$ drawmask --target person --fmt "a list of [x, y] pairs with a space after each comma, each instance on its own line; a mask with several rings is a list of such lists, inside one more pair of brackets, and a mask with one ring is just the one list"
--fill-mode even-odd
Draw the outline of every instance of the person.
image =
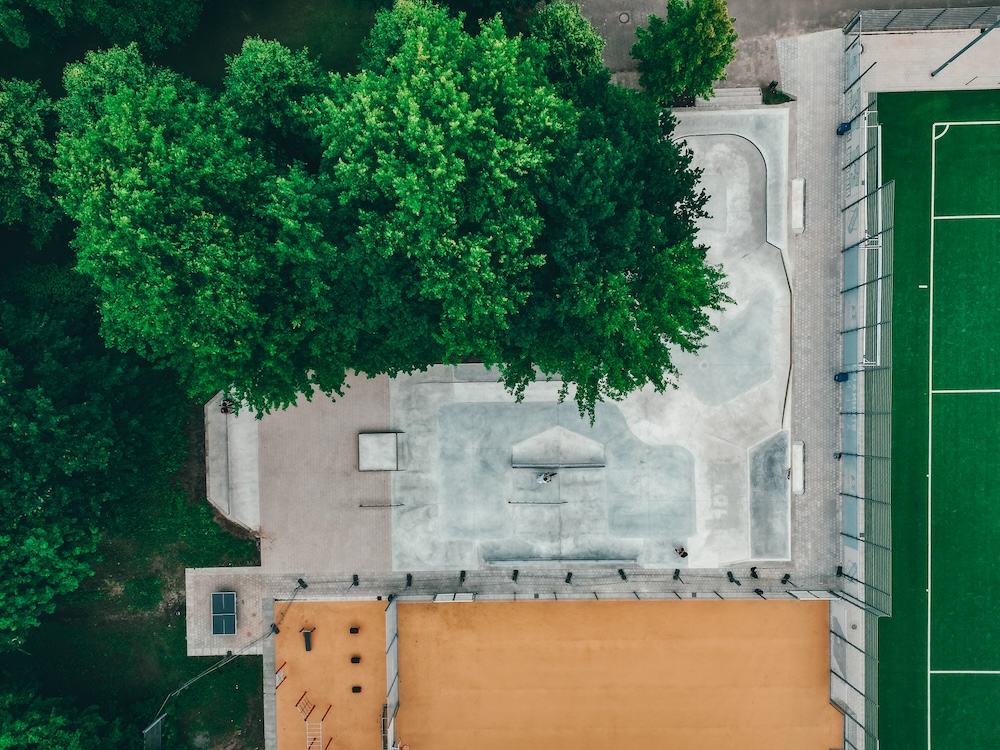
[[556, 472], [545, 472], [537, 475], [536, 481], [540, 484], [547, 484], [552, 483], [553, 479], [557, 474]]
[[686, 558], [688, 555], [688, 553], [684, 547], [680, 546], [675, 548], [676, 553], [682, 558]]

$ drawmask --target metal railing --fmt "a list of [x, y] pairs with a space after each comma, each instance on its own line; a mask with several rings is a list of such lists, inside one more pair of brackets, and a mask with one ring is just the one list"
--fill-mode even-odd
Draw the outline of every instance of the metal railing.
[[985, 28], [996, 22], [1000, 16], [1000, 6], [982, 6], [965, 8], [910, 8], [898, 10], [861, 10], [845, 27], [844, 34], [902, 31], [935, 30]]

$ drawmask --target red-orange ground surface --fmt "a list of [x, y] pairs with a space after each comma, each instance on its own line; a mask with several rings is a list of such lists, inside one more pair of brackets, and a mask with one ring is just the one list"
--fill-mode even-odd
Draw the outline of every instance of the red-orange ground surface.
[[[308, 721], [313, 724], [322, 721], [322, 741], [311, 750], [377, 750], [382, 747], [381, 714], [386, 695], [385, 630], [385, 601], [361, 601], [357, 602], [275, 602], [275, 621], [280, 623], [280, 631], [275, 637], [276, 667], [284, 669], [285, 678], [276, 691], [278, 750], [304, 750], [306, 746], [306, 722], [296, 706], [302, 696], [313, 705]], [[312, 651], [305, 652], [302, 628], [312, 628]], [[360, 664], [351, 664], [351, 656], [361, 656]], [[354, 685], [361, 686], [362, 692], [358, 694], [351, 692]], [[353, 625], [361, 631], [353, 636], [349, 631]]]
[[434, 603], [400, 603], [398, 610], [400, 678], [399, 740], [413, 750], [608, 750], [654, 748], [694, 750], [824, 750], [842, 745], [843, 718], [829, 702], [829, 661], [828, 606], [825, 602], [697, 601], [601, 601]]

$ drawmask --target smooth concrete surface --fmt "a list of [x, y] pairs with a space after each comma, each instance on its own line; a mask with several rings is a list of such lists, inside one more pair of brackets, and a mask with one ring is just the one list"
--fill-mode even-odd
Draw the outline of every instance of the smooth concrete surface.
[[[777, 110], [739, 119], [722, 112], [684, 113], [681, 119], [711, 199], [699, 238], [710, 246], [709, 262], [723, 264], [735, 304], [712, 318], [719, 331], [710, 335], [698, 356], [677, 353], [675, 361], [681, 373], [679, 389], [660, 394], [646, 388], [618, 404], [600, 404], [593, 427], [580, 417], [574, 403], [558, 404], [558, 383], [535, 383], [517, 405], [496, 381], [496, 375], [479, 366], [440, 367], [391, 381], [390, 423], [406, 435], [406, 471], [392, 475], [393, 567], [397, 570], [475, 569], [488, 565], [634, 562], [642, 567], [712, 567], [743, 560], [789, 558], [787, 412], [790, 357], [789, 286], [780, 250], [767, 241], [768, 231], [784, 233], [787, 178], [787, 111]], [[780, 440], [785, 454], [773, 451], [751, 471], [751, 450], [768, 440]], [[551, 483], [537, 482], [541, 469], [557, 471]], [[680, 545], [690, 552], [686, 559], [675, 554]], [[771, 179], [772, 164], [780, 178]]]
[[[785, 107], [768, 107], [751, 110], [708, 110], [693, 108], [672, 110], [679, 121], [673, 137], [685, 140], [696, 153], [706, 151], [695, 143], [696, 137], [728, 135], [744, 139], [759, 152], [764, 162], [766, 185], [766, 214], [759, 218], [766, 228], [766, 241], [783, 250], [787, 248], [787, 211], [789, 140], [789, 110]], [[724, 166], [719, 171], [728, 173], [728, 167]], [[749, 168], [737, 163], [736, 168]], [[706, 240], [710, 247], [715, 245]]]
[[359, 433], [358, 438], [358, 470], [363, 471], [394, 471], [398, 469], [398, 446], [397, 433], [387, 432], [385, 433]]
[[749, 455], [750, 473], [750, 554], [753, 559], [790, 559], [790, 508], [788, 480], [791, 473], [789, 466], [789, 436], [787, 431], [781, 431], [750, 449]]
[[247, 409], [242, 410], [238, 415], [221, 413], [222, 397], [221, 391], [204, 406], [206, 435], [206, 479], [208, 499], [225, 517], [251, 531], [259, 531], [260, 523], [259, 460], [258, 453], [258, 421], [255, 413]]
[[[576, 404], [559, 404], [538, 392], [530, 403], [514, 404], [498, 384], [396, 380], [393, 396], [393, 420], [405, 428], [412, 450], [407, 471], [393, 476], [393, 526], [394, 568], [401, 570], [476, 568], [484, 564], [540, 562], [631, 562], [644, 552], [642, 561], [672, 563], [675, 550], [694, 532], [693, 458], [684, 447], [649, 445], [634, 437], [616, 405], [599, 404], [595, 426], [580, 417]], [[550, 484], [537, 481], [543, 468], [557, 472]], [[515, 468], [512, 458], [513, 448], [518, 446], [525, 468]], [[557, 430], [561, 432], [561, 446], [541, 439]], [[553, 453], [552, 448], [575, 444], [582, 450]], [[531, 458], [524, 444], [538, 448]], [[577, 441], [567, 439], [565, 433], [577, 435]]]

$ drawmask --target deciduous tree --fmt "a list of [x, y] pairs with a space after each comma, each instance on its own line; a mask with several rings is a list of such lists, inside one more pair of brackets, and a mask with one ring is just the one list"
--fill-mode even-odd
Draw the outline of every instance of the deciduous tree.
[[56, 123], [55, 111], [51, 101], [36, 83], [13, 79], [0, 81], [0, 223], [26, 226], [31, 232], [37, 245], [43, 244], [55, 222], [58, 210], [52, 196], [53, 191], [50, 181], [54, 151], [52, 144]]
[[[649, 383], [664, 389], [675, 381], [670, 347], [693, 351], [710, 328], [707, 311], [725, 304], [721, 271], [706, 265], [693, 228], [704, 202], [688, 154], [672, 141], [673, 122], [646, 97], [609, 85], [594, 35], [574, 11], [555, 10], [533, 38], [509, 37], [498, 20], [485, 23], [475, 37], [440, 7], [418, 0], [403, 0], [379, 15], [356, 75], [321, 81], [305, 57], [251, 43], [246, 60], [231, 60], [231, 87], [220, 100], [171, 73], [144, 65], [133, 48], [94, 55], [68, 70], [57, 161], [63, 206], [76, 221], [79, 267], [97, 282], [106, 337], [179, 371], [195, 393], [227, 388], [259, 410], [290, 404], [299, 392], [340, 392], [347, 370], [393, 374], [471, 358], [499, 367], [507, 386], [517, 394], [541, 372], [563, 380], [583, 411]], [[300, 164], [275, 142], [282, 132], [293, 132], [323, 155], [316, 163]], [[247, 108], [256, 79], [275, 117], [241, 123], [234, 110]], [[572, 31], [572, 43], [554, 45], [563, 25]], [[241, 69], [255, 59], [262, 70]]]
[[714, 82], [725, 79], [725, 69], [734, 58], [737, 35], [724, 0], [667, 0], [666, 19], [655, 16], [648, 16], [648, 26], [637, 28], [637, 40], [632, 49], [632, 56], [637, 60], [640, 73], [640, 84], [659, 101], [670, 104], [686, 102], [697, 96], [712, 98]]
[[124, 44], [135, 41], [150, 51], [160, 50], [165, 44], [181, 41], [197, 26], [203, 0], [175, 0], [171, 3], [157, 0], [129, 0], [125, 2], [110, 0], [0, 0], [0, 41], [7, 41], [21, 48], [28, 47], [33, 36], [44, 35], [53, 28], [65, 29], [81, 23], [93, 25], [113, 43]]
[[317, 196], [313, 177], [294, 164], [278, 169], [263, 156], [261, 143], [242, 134], [234, 112], [206, 90], [173, 73], [145, 64], [134, 47], [89, 54], [84, 63], [68, 66], [65, 77], [67, 96], [59, 105], [64, 128], [58, 141], [57, 174], [63, 208], [79, 223], [75, 238], [80, 270], [97, 281], [104, 336], [116, 347], [135, 350], [180, 372], [192, 393], [203, 395], [235, 383], [238, 395], [265, 409], [293, 402], [297, 391], [310, 389], [309, 367], [346, 369], [350, 357], [352, 328], [325, 328], [332, 308], [349, 299], [336, 284], [337, 262], [318, 227], [331, 211], [329, 202]]
[[244, 41], [240, 54], [229, 57], [222, 101], [235, 112], [240, 126], [253, 133], [300, 141], [314, 139], [319, 122], [319, 101], [331, 92], [330, 76], [306, 50], [292, 51], [275, 41], [265, 41], [258, 38], [249, 38]]
[[115, 723], [110, 724], [99, 715], [95, 708], [77, 709], [68, 701], [56, 698], [43, 698], [31, 687], [24, 682], [8, 679], [0, 684], [0, 748], [17, 748], [23, 750], [41, 750], [45, 748], [58, 748], [62, 750], [102, 750], [119, 746], [123, 739], [119, 726]]
[[144, 482], [177, 465], [183, 396], [169, 375], [154, 372], [137, 357], [109, 350], [99, 335], [91, 285], [67, 268], [24, 266], [6, 277], [0, 301], [0, 404], [5, 426], [0, 432], [0, 612], [0, 650], [16, 645], [43, 614], [52, 612], [59, 596], [74, 590], [89, 573], [99, 535], [99, 517], [105, 504], [134, 494]]
[[523, 38], [508, 38], [499, 20], [486, 23], [474, 38], [439, 6], [403, 0], [379, 17], [362, 60], [363, 72], [345, 80], [341, 99], [332, 101], [321, 131], [325, 148], [324, 168], [345, 211], [341, 252], [347, 263], [363, 272], [361, 298], [365, 300], [356, 366], [368, 373], [415, 369], [437, 362], [475, 357], [491, 363], [503, 361], [502, 337], [526, 299], [528, 280], [545, 259], [533, 250], [543, 226], [535, 201], [562, 143], [575, 127], [576, 113], [551, 87], [526, 52]]
[[610, 74], [602, 59], [605, 42], [586, 18], [581, 14], [580, 6], [572, 2], [555, 2], [543, 6], [526, 20], [528, 36], [532, 41], [541, 45], [540, 54], [545, 74], [561, 94], [579, 101], [599, 93], [600, 88], [608, 85]]

